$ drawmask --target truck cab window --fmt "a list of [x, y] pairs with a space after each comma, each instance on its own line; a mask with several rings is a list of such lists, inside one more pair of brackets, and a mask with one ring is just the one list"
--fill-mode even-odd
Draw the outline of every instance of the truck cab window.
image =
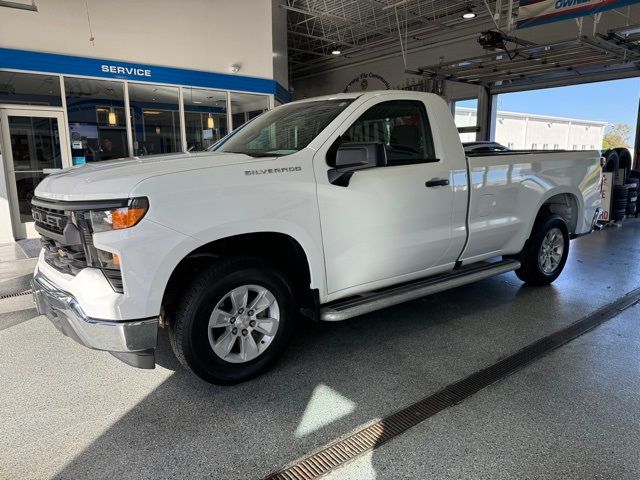
[[342, 135], [342, 142], [375, 142], [383, 143], [387, 151], [387, 158], [390, 165], [436, 161], [433, 142], [426, 111], [423, 103], [419, 101], [403, 100], [397, 100], [379, 103], [368, 110]]

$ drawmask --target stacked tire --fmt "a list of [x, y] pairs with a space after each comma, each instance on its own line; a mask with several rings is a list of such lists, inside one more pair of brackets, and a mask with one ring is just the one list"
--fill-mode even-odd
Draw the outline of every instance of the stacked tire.
[[611, 220], [615, 222], [622, 221], [626, 215], [629, 198], [629, 189], [630, 185], [626, 184], [627, 185], [614, 185], [613, 190], [612, 203]]
[[[634, 181], [632, 180], [635, 179], [638, 181], [638, 187], [636, 193], [640, 193], [640, 171], [635, 170], [631, 170], [630, 173], [630, 181]], [[635, 216], [638, 217], [640, 213], [640, 195], [637, 196], [636, 205]]]
[[628, 192], [628, 196], [626, 210], [626, 215], [631, 216], [636, 214], [637, 210], [638, 192], [640, 180], [636, 178], [630, 178], [627, 180]]

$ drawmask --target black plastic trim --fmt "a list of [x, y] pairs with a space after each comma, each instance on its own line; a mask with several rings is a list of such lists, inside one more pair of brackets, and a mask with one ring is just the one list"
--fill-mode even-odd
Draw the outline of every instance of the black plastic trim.
[[132, 198], [108, 200], [90, 201], [68, 201], [48, 200], [35, 197], [31, 201], [32, 205], [44, 208], [68, 211], [106, 210], [116, 208], [127, 207], [132, 200]]

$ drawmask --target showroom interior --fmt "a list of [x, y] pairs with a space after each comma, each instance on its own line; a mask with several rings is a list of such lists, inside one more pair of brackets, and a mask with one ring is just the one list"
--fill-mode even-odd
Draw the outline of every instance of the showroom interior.
[[[640, 478], [640, 270], [640, 207], [640, 0], [463, 0], [0, 0], [0, 405], [0, 479], [159, 478], [271, 479]], [[563, 274], [551, 285], [533, 288], [512, 271], [458, 283], [335, 322], [322, 321], [322, 293], [302, 305], [288, 348], [267, 372], [236, 385], [207, 384], [184, 368], [160, 311], [154, 369], [135, 369], [99, 348], [89, 349], [60, 334], [34, 304], [32, 278], [44, 256], [35, 205], [38, 184], [77, 173], [82, 180], [46, 200], [70, 201], [83, 191], [88, 202], [106, 201], [91, 186], [106, 168], [113, 189], [138, 187], [156, 159], [159, 177], [181, 162], [222, 162], [215, 153], [280, 107], [318, 97], [346, 108], [362, 95], [393, 94], [443, 99], [450, 119], [428, 117], [438, 144], [451, 138], [440, 125], [456, 124], [456, 152], [468, 165], [451, 173], [452, 191], [462, 177], [469, 210], [457, 233], [472, 229], [473, 214], [496, 206], [494, 197], [482, 198], [474, 211], [474, 191], [525, 170], [524, 191], [549, 189], [525, 155], [566, 155], [549, 171], [564, 183], [574, 182], [566, 165], [583, 155], [599, 165], [575, 187], [597, 197], [597, 218], [581, 232], [574, 228]], [[248, 201], [267, 191], [278, 205], [273, 231], [305, 202], [297, 195], [349, 188], [350, 172], [342, 186], [321, 184], [316, 170], [289, 191], [284, 167], [275, 181], [258, 154], [242, 175], [269, 186], [243, 189], [234, 178], [203, 168], [201, 178], [169, 186], [162, 196], [188, 208], [171, 210], [175, 217], [193, 218], [198, 206], [176, 200], [200, 192], [208, 180], [221, 207], [198, 218], [225, 218], [227, 230], [248, 210]], [[349, 226], [363, 237], [353, 250], [366, 250], [371, 235], [396, 252], [398, 239], [410, 250], [415, 240], [395, 232], [368, 229], [370, 212], [389, 211], [402, 204], [381, 188], [365, 217]], [[347, 234], [325, 220], [320, 205], [318, 240], [340, 265]], [[473, 161], [484, 162], [483, 152], [520, 161], [473, 184]], [[171, 226], [134, 251], [158, 257], [178, 228]], [[248, 240], [220, 251], [260, 255], [273, 244]], [[339, 219], [365, 202], [365, 195], [351, 206], [336, 195], [331, 206]], [[196, 277], [181, 271], [168, 285], [181, 293]], [[301, 254], [278, 245], [272, 258], [293, 264]], [[123, 243], [136, 238], [136, 219], [131, 230], [107, 233]], [[307, 276], [329, 277], [327, 258]], [[344, 298], [357, 303], [380, 293], [374, 290]], [[429, 216], [444, 205], [416, 205]], [[191, 260], [220, 256], [201, 248]], [[506, 252], [501, 262], [523, 261], [515, 252]], [[271, 232], [258, 218], [250, 217], [262, 234]], [[145, 283], [142, 267], [130, 285]], [[350, 142], [368, 142], [365, 129]], [[127, 255], [109, 257], [117, 268]], [[93, 296], [99, 304], [115, 293]], [[585, 184], [598, 176], [597, 191]], [[410, 288], [409, 277], [393, 287]], [[478, 230], [494, 228], [489, 218]], [[305, 150], [324, 152], [312, 142]], [[528, 110], [512, 99], [527, 99]], [[88, 289], [99, 284], [87, 276]]]

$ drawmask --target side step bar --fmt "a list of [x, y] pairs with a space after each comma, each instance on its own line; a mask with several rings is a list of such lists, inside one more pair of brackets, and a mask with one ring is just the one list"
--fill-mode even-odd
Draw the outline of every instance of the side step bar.
[[432, 277], [407, 284], [365, 294], [359, 297], [336, 301], [321, 307], [320, 312], [320, 319], [324, 321], [340, 321], [419, 298], [478, 281], [490, 277], [518, 269], [521, 265], [518, 261], [509, 259], [493, 263], [483, 262], [448, 273]]

